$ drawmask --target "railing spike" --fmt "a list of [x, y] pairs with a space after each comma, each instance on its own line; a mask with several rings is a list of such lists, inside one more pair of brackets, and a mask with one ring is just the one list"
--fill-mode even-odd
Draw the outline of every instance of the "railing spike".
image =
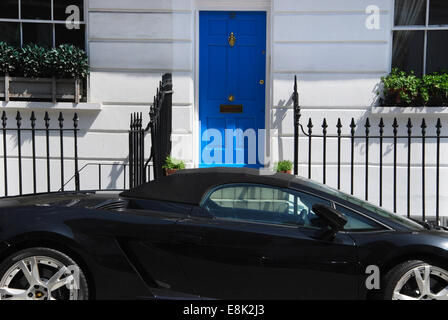
[[307, 125], [308, 128], [313, 128], [313, 126], [311, 118], [310, 117]]
[[4, 110], [2, 113], [2, 118], [1, 116], [2, 121], [2, 125], [4, 129], [5, 128], [7, 124], [7, 118], [6, 113]]
[[49, 123], [50, 119], [48, 112], [46, 110], [44, 117], [45, 127], [47, 128], [49, 127]]
[[365, 127], [365, 131], [367, 136], [369, 135], [371, 125], [370, 122], [369, 118], [367, 118], [364, 126]]
[[393, 124], [392, 125], [394, 134], [396, 135], [397, 134], [397, 130], [399, 126], [398, 123], [397, 118], [394, 118]]
[[351, 121], [350, 125], [351, 131], [352, 136], [355, 132], [356, 124], [354, 118], [352, 118]]
[[425, 119], [423, 117], [421, 127], [422, 129], [426, 129], [427, 127]]
[[328, 126], [326, 118], [324, 118], [322, 125], [323, 130], [323, 134], [325, 135], [327, 134], [327, 130]]
[[17, 113], [15, 120], [16, 118], [17, 123], [17, 127], [20, 128], [21, 124], [21, 122], [22, 118], [20, 113], [18, 110]]
[[73, 121], [73, 125], [75, 129], [76, 127], [77, 129], [78, 125], [79, 118], [76, 112], [74, 114]]
[[437, 130], [436, 131], [437, 135], [440, 135], [441, 133], [442, 124], [440, 118], [437, 119], [436, 128]]
[[411, 128], [412, 130], [413, 126], [412, 122], [410, 118], [408, 118], [408, 121], [406, 127], [408, 128], [407, 133], [408, 131], [408, 135], [410, 135], [412, 131]]
[[340, 133], [341, 135], [342, 129], [341, 131], [342, 125], [341, 120], [339, 117], [336, 125], [337, 129], [338, 136]]
[[64, 120], [62, 112], [60, 112], [59, 115], [58, 119], [59, 123], [59, 127], [62, 128], [63, 128], [63, 124]]
[[379, 127], [379, 131], [381, 135], [384, 133], [384, 127], [385, 127], [384, 123], [383, 118], [381, 118], [378, 126]]

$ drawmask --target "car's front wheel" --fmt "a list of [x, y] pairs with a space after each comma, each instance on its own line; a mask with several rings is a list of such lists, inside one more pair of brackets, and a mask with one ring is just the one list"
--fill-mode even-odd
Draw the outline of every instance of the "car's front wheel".
[[89, 292], [85, 275], [77, 263], [67, 255], [56, 250], [45, 248], [29, 248], [13, 254], [4, 260], [0, 265], [0, 300], [81, 300], [88, 299]]
[[448, 271], [441, 267], [430, 263], [418, 260], [411, 260], [398, 265], [389, 271], [386, 275], [383, 282], [384, 288], [383, 293], [385, 299], [390, 300], [448, 300]]

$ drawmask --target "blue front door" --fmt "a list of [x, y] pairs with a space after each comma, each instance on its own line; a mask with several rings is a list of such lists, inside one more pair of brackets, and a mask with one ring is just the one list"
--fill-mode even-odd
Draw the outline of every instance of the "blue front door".
[[200, 12], [199, 89], [200, 146], [200, 167], [219, 166], [237, 166], [258, 167], [263, 166], [264, 157], [265, 99], [266, 33], [266, 12]]

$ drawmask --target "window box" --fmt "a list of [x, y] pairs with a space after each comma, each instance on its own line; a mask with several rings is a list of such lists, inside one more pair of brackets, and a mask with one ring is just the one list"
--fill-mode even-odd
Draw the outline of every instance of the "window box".
[[40, 78], [11, 77], [5, 76], [7, 77], [0, 77], [0, 98], [5, 101], [15, 100], [38, 101], [49, 101], [56, 103], [57, 101], [78, 103], [85, 100], [84, 90], [81, 81], [73, 79]]

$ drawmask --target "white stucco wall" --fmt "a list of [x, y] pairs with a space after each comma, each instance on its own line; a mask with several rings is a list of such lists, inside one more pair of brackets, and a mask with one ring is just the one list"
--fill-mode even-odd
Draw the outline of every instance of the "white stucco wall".
[[[91, 66], [89, 102], [101, 104], [101, 111], [77, 110], [80, 118], [80, 136], [79, 149], [81, 165], [94, 162], [110, 163], [126, 161], [129, 118], [131, 112], [143, 112], [145, 124], [148, 120], [148, 108], [163, 72], [173, 72], [173, 155], [184, 160], [190, 168], [196, 166], [198, 161], [198, 72], [198, 11], [203, 10], [266, 10], [268, 19], [267, 42], [267, 124], [272, 131], [267, 143], [272, 162], [293, 157], [292, 87], [294, 74], [298, 75], [303, 125], [312, 117], [315, 133], [321, 129], [322, 118], [327, 117], [330, 133], [335, 133], [337, 119], [341, 118], [345, 133], [349, 132], [348, 124], [353, 116], [361, 133], [366, 117], [371, 119], [371, 133], [376, 134], [378, 121], [382, 116], [389, 128], [394, 116], [399, 117], [400, 133], [404, 133], [407, 117], [413, 117], [415, 131], [423, 116], [427, 118], [428, 134], [433, 133], [436, 118], [443, 115], [427, 112], [389, 114], [373, 108], [380, 77], [389, 72], [391, 63], [393, 0], [247, 0], [243, 1], [231, 0], [87, 0], [88, 50]], [[398, 164], [398, 212], [406, 213], [406, 175], [407, 147], [404, 141], [399, 141]], [[412, 213], [420, 213], [421, 149], [417, 144], [413, 149], [412, 188]], [[434, 141], [428, 140], [427, 151], [427, 212], [430, 216], [434, 211], [435, 148]], [[384, 203], [387, 208], [392, 208], [392, 154], [390, 150], [390, 140], [385, 140]], [[370, 176], [370, 201], [378, 204], [378, 158], [378, 145], [373, 139], [370, 144], [371, 163]], [[364, 197], [364, 144], [358, 141], [355, 150], [355, 194]], [[329, 141], [327, 159], [327, 184], [336, 186], [336, 154], [335, 141]], [[370, 4], [380, 7], [380, 29], [371, 31], [365, 27], [366, 9]], [[322, 147], [316, 139], [313, 143], [313, 180], [322, 181]], [[112, 171], [102, 168], [103, 186], [122, 187], [123, 173], [115, 167]], [[349, 141], [344, 141], [342, 157], [343, 170], [342, 189], [349, 192]], [[82, 188], [97, 188], [97, 168], [92, 167], [81, 173]], [[307, 175], [306, 163], [308, 155], [307, 140], [302, 136], [300, 143], [300, 175]], [[443, 178], [447, 173], [446, 160], [441, 169], [441, 204], [447, 204], [448, 186]], [[52, 155], [58, 156], [58, 140], [56, 136], [52, 140]], [[55, 159], [53, 177], [55, 187], [59, 180], [57, 159]], [[45, 191], [45, 170], [40, 173], [41, 191]], [[10, 193], [18, 188], [10, 176]], [[65, 110], [66, 119], [72, 119], [74, 110]], [[15, 108], [8, 109], [8, 117], [13, 121]], [[71, 176], [73, 169], [67, 164], [65, 177]], [[11, 159], [9, 171], [16, 170], [16, 161]], [[446, 148], [442, 148], [442, 159], [447, 159]], [[44, 169], [45, 162], [43, 158], [37, 162]], [[31, 163], [28, 158], [24, 167], [29, 170]], [[56, 120], [58, 112], [51, 112], [51, 117]], [[67, 152], [73, 152], [68, 141]], [[32, 191], [29, 183], [24, 191]], [[13, 146], [9, 154], [16, 152]]]

